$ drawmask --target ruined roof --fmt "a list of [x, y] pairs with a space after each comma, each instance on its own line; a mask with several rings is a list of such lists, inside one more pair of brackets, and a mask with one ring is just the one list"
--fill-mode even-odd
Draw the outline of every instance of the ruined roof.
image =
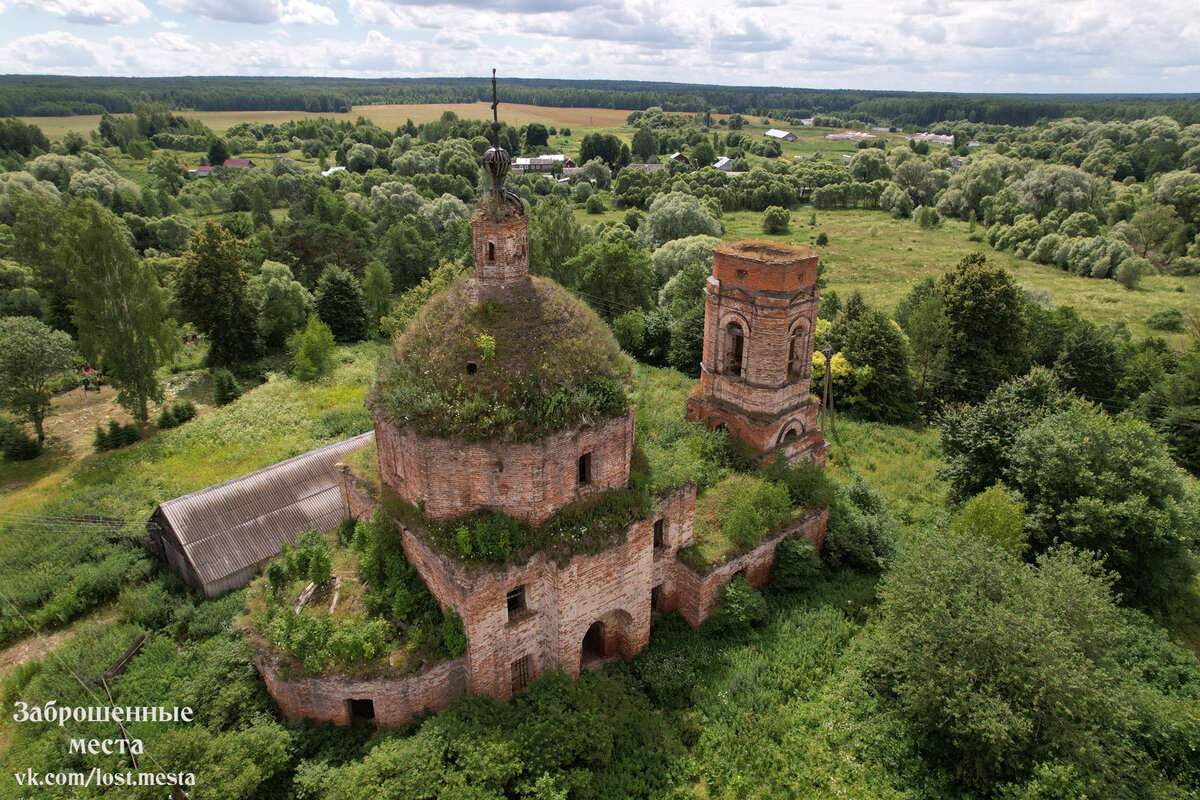
[[464, 279], [432, 298], [395, 343], [394, 357], [385, 361], [368, 403], [398, 426], [408, 426], [425, 435], [439, 437], [460, 436], [467, 440], [533, 441], [553, 432], [627, 413], [626, 385], [631, 375], [631, 362], [621, 351], [608, 328], [591, 308], [550, 279], [535, 276], [530, 282], [509, 288], [504, 302], [470, 303]]
[[373, 440], [373, 431], [302, 454], [249, 474], [162, 503], [158, 509], [168, 522], [202, 583], [209, 584], [279, 553], [281, 542], [295, 543], [296, 533], [311, 529], [329, 530], [342, 520], [343, 510], [334, 464]]

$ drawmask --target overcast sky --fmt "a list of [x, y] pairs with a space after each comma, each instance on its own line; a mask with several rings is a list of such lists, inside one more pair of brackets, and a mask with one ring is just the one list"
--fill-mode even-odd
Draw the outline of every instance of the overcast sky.
[[1030, 92], [1200, 92], [1200, 11], [1195, 0], [818, 0], [275, 0], [0, 0], [0, 72], [138, 76], [185, 75], [310, 75], [368, 77], [483, 76], [495, 65], [502, 76], [627, 79], [826, 88]]

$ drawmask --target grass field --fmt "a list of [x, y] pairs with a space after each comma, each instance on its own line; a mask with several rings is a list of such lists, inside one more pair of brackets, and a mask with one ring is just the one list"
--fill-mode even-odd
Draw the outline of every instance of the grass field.
[[[244, 122], [277, 124], [287, 121], [322, 117], [352, 122], [360, 115], [386, 129], [394, 129], [410, 119], [417, 124], [438, 120], [448, 109], [464, 119], [490, 119], [492, 115], [490, 104], [482, 102], [453, 104], [392, 104], [356, 106], [347, 114], [328, 113], [322, 114], [298, 111], [259, 111], [181, 112], [184, 116], [198, 119], [217, 133], [224, 133], [228, 128]], [[555, 126], [585, 129], [609, 128], [624, 125], [629, 110], [549, 107], [503, 103], [500, 110], [503, 121], [516, 126], [537, 122]], [[58, 139], [73, 130], [85, 134], [98, 127], [101, 115], [82, 115], [66, 117], [21, 117], [26, 122], [38, 125], [50, 139]]]
[[[970, 252], [983, 251], [991, 261], [1011, 270], [1020, 286], [1049, 292], [1052, 304], [1074, 306], [1084, 317], [1101, 324], [1124, 319], [1137, 337], [1160, 336], [1181, 350], [1190, 344], [1186, 334], [1155, 331], [1144, 324], [1149, 315], [1171, 308], [1187, 311], [1196, 307], [1200, 293], [1200, 276], [1178, 277], [1159, 275], [1147, 277], [1137, 289], [1129, 291], [1113, 280], [1085, 278], [968, 240], [968, 223], [948, 219], [940, 229], [923, 229], [911, 220], [896, 220], [885, 212], [866, 210], [816, 210], [816, 226], [809, 225], [814, 209], [809, 204], [793, 211], [790, 233], [771, 237], [762, 233], [760, 212], [727, 212], [723, 218], [726, 242], [747, 238], [767, 238], [812, 247], [821, 259], [827, 284], [825, 291], [835, 290], [844, 298], [855, 289], [860, 289], [869, 303], [891, 312], [919, 279], [942, 274]], [[578, 209], [577, 217], [582, 225], [622, 221], [624, 211], [610, 211], [595, 216]], [[821, 231], [829, 236], [829, 245], [818, 247], [813, 242]]]

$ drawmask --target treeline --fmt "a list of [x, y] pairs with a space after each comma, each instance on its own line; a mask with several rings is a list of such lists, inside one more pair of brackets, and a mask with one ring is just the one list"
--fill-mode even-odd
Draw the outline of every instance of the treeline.
[[[507, 78], [503, 98], [508, 102], [547, 106], [640, 109], [656, 106], [675, 112], [749, 113], [760, 116], [802, 117], [824, 115], [904, 126], [922, 126], [946, 120], [965, 120], [990, 124], [1031, 125], [1039, 120], [1079, 116], [1097, 120], [1130, 120], [1168, 114], [1184, 125], [1200, 121], [1199, 95], [1003, 95], [795, 89], [777, 87], [725, 86], [626, 81], [575, 81]], [[491, 99], [491, 82], [484, 78], [392, 79], [179, 77], [165, 78], [132, 78], [45, 76], [5, 76], [0, 93], [0, 115], [66, 116], [75, 114], [130, 113], [140, 104], [158, 104], [173, 110], [218, 111], [292, 110], [322, 113], [345, 112], [355, 105], [390, 103], [465, 103]]]

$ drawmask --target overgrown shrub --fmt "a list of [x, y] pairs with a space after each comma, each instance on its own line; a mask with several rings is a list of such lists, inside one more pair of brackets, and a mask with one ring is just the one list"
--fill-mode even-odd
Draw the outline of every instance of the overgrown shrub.
[[721, 603], [713, 618], [719, 628], [733, 630], [745, 628], [758, 623], [766, 617], [767, 608], [765, 599], [759, 591], [752, 587], [741, 574], [734, 576], [732, 580], [721, 589]]
[[164, 406], [157, 420], [157, 426], [161, 429], [168, 429], [176, 427], [194, 418], [197, 412], [195, 405], [191, 400], [179, 400], [171, 406]]
[[762, 223], [762, 230], [768, 234], [783, 234], [788, 231], [790, 224], [790, 212], [785, 208], [778, 206], [770, 206], [763, 212]]
[[821, 572], [821, 563], [814, 544], [806, 536], [797, 535], [787, 537], [777, 546], [772, 574], [772, 584], [778, 588], [791, 591], [806, 588], [816, 580]]
[[232, 373], [227, 369], [219, 369], [213, 373], [213, 383], [214, 401], [216, 405], [223, 406], [236, 399], [242, 394], [242, 388]]
[[450, 611], [444, 614], [442, 622], [438, 628], [439, 635], [446, 650], [453, 659], [462, 655], [466, 650], [467, 640], [463, 623], [461, 618], [455, 611]]
[[0, 454], [6, 459], [12, 461], [29, 460], [36, 457], [41, 451], [41, 447], [34, 436], [27, 434], [11, 420], [4, 418], [0, 418]]
[[881, 494], [860, 475], [856, 475], [852, 481], [840, 488], [838, 502], [831, 508], [823, 556], [831, 568], [846, 567], [876, 572], [886, 566], [895, 549], [896, 525]]
[[132, 423], [122, 425], [115, 420], [110, 420], [106, 430], [96, 425], [93, 446], [97, 452], [112, 450], [140, 441], [140, 432], [137, 426]]
[[816, 245], [821, 246], [827, 246], [829, 242], [829, 238], [826, 232], [820, 232], [817, 236], [815, 241]]
[[1146, 321], [1146, 325], [1152, 329], [1164, 331], [1182, 331], [1184, 327], [1184, 318], [1182, 312], [1177, 309], [1168, 309], [1152, 314]]

